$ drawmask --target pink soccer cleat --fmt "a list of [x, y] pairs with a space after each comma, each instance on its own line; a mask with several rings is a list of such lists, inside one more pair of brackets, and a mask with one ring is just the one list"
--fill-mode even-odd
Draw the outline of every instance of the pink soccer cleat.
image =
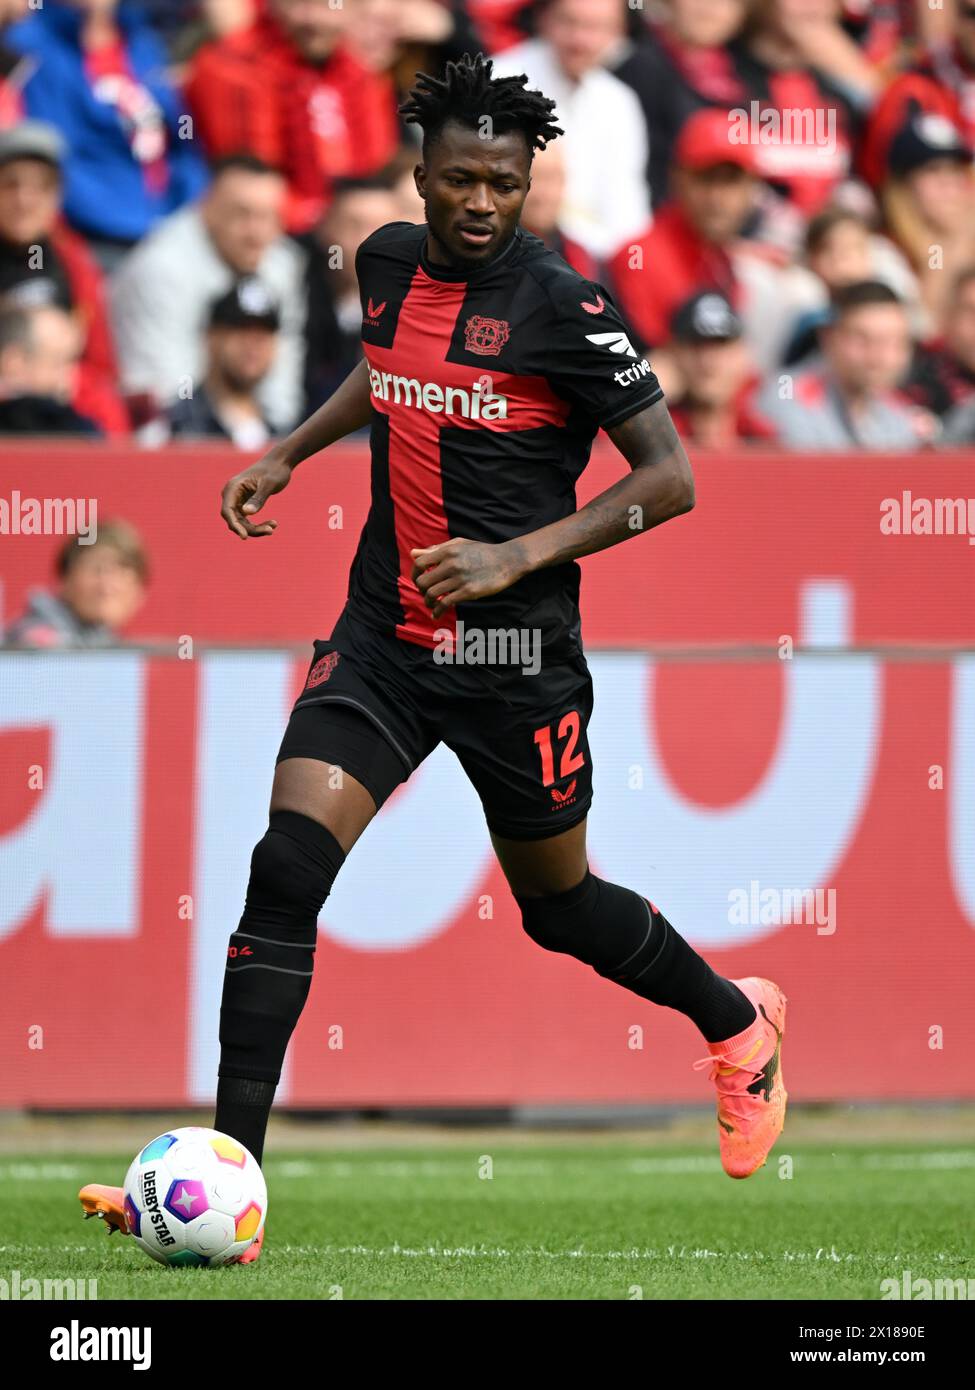
[[787, 1097], [781, 1067], [781, 1043], [784, 1030], [786, 998], [773, 982], [755, 976], [732, 981], [756, 1007], [757, 1018], [744, 1032], [727, 1041], [708, 1044], [709, 1056], [694, 1063], [695, 1070], [711, 1065], [710, 1079], [715, 1083], [718, 1098], [717, 1107], [721, 1161], [726, 1173], [733, 1178], [746, 1178], [762, 1166], [783, 1128]]
[[243, 1264], [248, 1264], [257, 1260], [262, 1252], [265, 1231], [263, 1226], [260, 1231], [252, 1243], [242, 1255], [232, 1263]]

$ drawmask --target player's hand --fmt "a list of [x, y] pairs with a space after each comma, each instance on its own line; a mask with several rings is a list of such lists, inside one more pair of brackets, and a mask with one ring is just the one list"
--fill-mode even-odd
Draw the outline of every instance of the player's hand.
[[256, 463], [229, 480], [222, 492], [221, 515], [231, 530], [243, 539], [272, 535], [277, 525], [276, 520], [270, 519], [256, 524], [248, 518], [262, 508], [269, 497], [283, 490], [291, 479], [292, 470], [271, 451]]
[[409, 551], [414, 564], [412, 578], [434, 617], [438, 617], [456, 604], [493, 595], [509, 587], [525, 573], [516, 545], [511, 542], [497, 544], [483, 543], [461, 538], [453, 538], [445, 542], [429, 547]]

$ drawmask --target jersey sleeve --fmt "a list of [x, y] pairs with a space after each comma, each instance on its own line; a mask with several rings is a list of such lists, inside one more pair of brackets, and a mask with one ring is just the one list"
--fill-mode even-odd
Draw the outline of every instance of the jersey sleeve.
[[368, 264], [370, 256], [392, 244], [397, 234], [403, 229], [414, 230], [414, 224], [401, 221], [396, 221], [382, 226], [365, 237], [359, 244], [355, 251], [354, 262], [357, 278], [361, 268]]
[[550, 343], [546, 344], [546, 376], [552, 389], [582, 409], [599, 428], [609, 429], [662, 398], [664, 393], [647, 359], [639, 354], [633, 344], [630, 331], [609, 291], [601, 285], [578, 276], [563, 282], [551, 296], [555, 312]]

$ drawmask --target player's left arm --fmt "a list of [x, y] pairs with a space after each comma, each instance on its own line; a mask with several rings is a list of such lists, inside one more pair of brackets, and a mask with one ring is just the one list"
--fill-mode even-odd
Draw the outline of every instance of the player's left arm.
[[690, 463], [672, 421], [665, 401], [662, 397], [606, 432], [630, 465], [631, 472], [574, 513], [535, 532], [506, 543], [523, 551], [522, 573], [569, 561], [610, 547], [691, 510], [695, 504], [694, 482]]
[[495, 545], [456, 538], [425, 550], [413, 550], [414, 580], [436, 617], [455, 604], [496, 594], [534, 570], [564, 563], [610, 547], [691, 510], [696, 500], [691, 466], [662, 397], [652, 403], [607, 431], [611, 440], [630, 465], [631, 472], [571, 515], [529, 534]]

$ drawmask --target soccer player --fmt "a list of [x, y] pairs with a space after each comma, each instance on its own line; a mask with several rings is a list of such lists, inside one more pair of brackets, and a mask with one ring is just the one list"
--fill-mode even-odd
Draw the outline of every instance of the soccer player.
[[[220, 1018], [221, 1049], [215, 1123], [262, 1159], [265, 1130], [286, 1049], [310, 989], [319, 913], [343, 862], [378, 809], [441, 740], [455, 752], [481, 799], [492, 842], [530, 937], [546, 950], [567, 953], [648, 1002], [684, 1012], [704, 1036], [717, 1097], [721, 1159], [731, 1177], [746, 1177], [763, 1164], [782, 1127], [786, 1098], [779, 1059], [786, 1001], [775, 984], [758, 977], [730, 981], [717, 975], [647, 898], [589, 871], [585, 823], [592, 795], [592, 765], [587, 736], [593, 689], [580, 639], [578, 558], [629, 540], [691, 509], [695, 498], [690, 468], [652, 369], [635, 353], [613, 298], [519, 226], [535, 151], [560, 134], [552, 102], [516, 76], [493, 79], [491, 62], [480, 55], [449, 64], [442, 79], [421, 75], [402, 112], [424, 132], [416, 183], [425, 205], [426, 225], [393, 222], [364, 239], [356, 256], [365, 357], [325, 406], [224, 487], [222, 516], [241, 539], [271, 537], [277, 522], [254, 519], [302, 461], [367, 424], [371, 426], [372, 502], [351, 571], [347, 602], [328, 640], [319, 642], [278, 753], [267, 832], [254, 849], [244, 912], [230, 943]], [[629, 466], [629, 474], [577, 511], [573, 491], [601, 426]], [[86, 1209], [125, 1229], [116, 1189], [89, 1189]], [[523, 640], [501, 651], [497, 634], [529, 639], [538, 659], [526, 665]]]

